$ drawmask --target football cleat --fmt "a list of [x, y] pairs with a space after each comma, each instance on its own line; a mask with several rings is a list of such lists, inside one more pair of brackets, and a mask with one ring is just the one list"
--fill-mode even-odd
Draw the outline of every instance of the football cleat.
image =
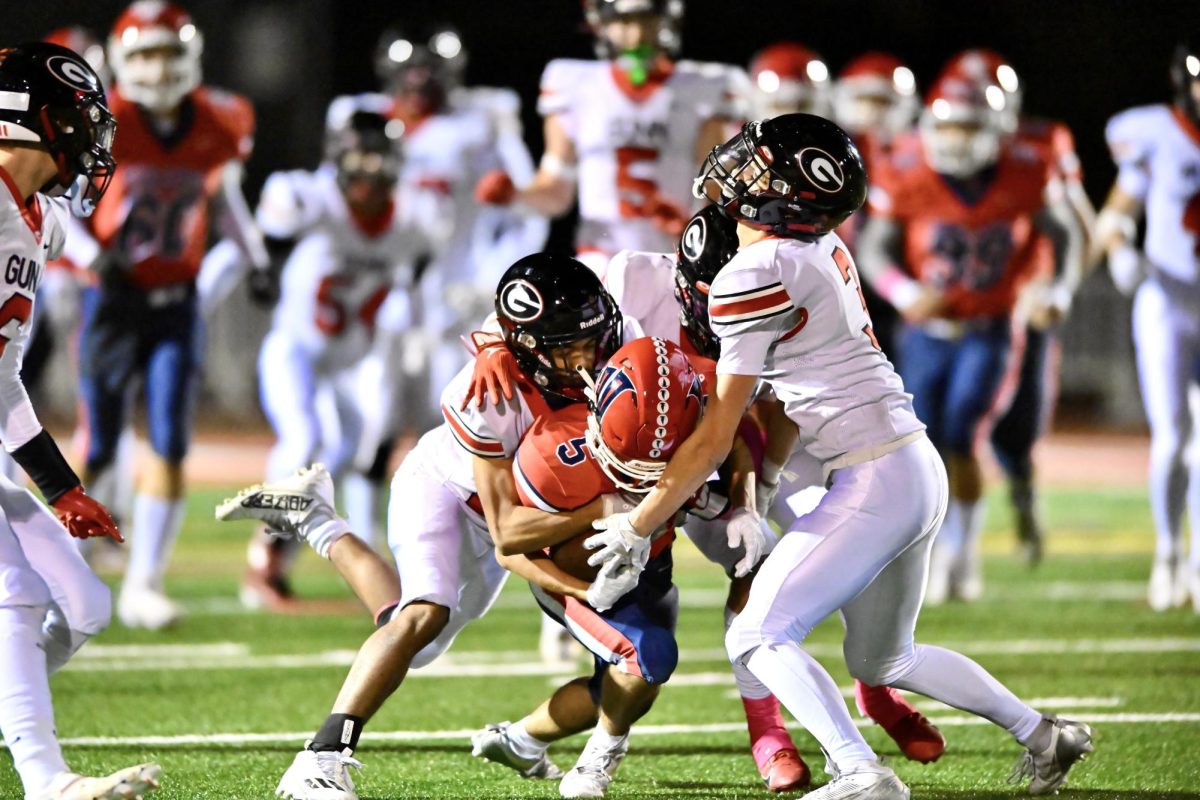
[[891, 769], [877, 762], [861, 762], [844, 771], [837, 770], [827, 761], [826, 771], [832, 772], [833, 778], [830, 782], [804, 796], [804, 800], [909, 800], [910, 792]]
[[795, 749], [782, 749], [775, 752], [759, 770], [767, 790], [774, 792], [785, 792], [794, 791], [808, 786], [811, 781], [810, 769]]
[[286, 478], [249, 487], [222, 502], [216, 509], [216, 518], [221, 521], [252, 519], [263, 522], [274, 535], [297, 536], [303, 539], [322, 557], [328, 557], [329, 548], [336, 539], [349, 532], [349, 525], [334, 511], [334, 490], [332, 477], [324, 465], [319, 463], [301, 469]]
[[564, 775], [559, 785], [560, 795], [565, 798], [602, 798], [627, 752], [628, 742], [627, 737], [616, 747], [606, 750], [594, 748], [589, 744], [580, 756], [573, 768]]
[[1014, 767], [1008, 779], [1009, 784], [1021, 783], [1027, 778], [1031, 778], [1028, 790], [1031, 795], [1055, 794], [1065, 784], [1069, 770], [1076, 763], [1085, 759], [1094, 750], [1091, 728], [1086, 724], [1059, 718], [1053, 715], [1045, 715], [1042, 722], [1052, 725], [1050, 737], [1046, 746], [1037, 752], [1029, 749], [1023, 754]]
[[898, 746], [907, 759], [925, 764], [935, 762], [945, 753], [946, 741], [938, 728], [919, 712], [915, 711], [905, 715], [890, 726], [883, 726], [885, 730]]
[[1168, 559], [1156, 559], [1153, 564], [1147, 592], [1147, 599], [1152, 611], [1165, 611], [1173, 606], [1176, 592], [1175, 588], [1176, 568], [1174, 562]]
[[354, 785], [347, 768], [361, 769], [363, 765], [352, 757], [349, 748], [342, 751], [309, 751], [307, 741], [304, 749], [297, 753], [291, 765], [282, 777], [275, 791], [275, 796], [289, 800], [358, 800]]
[[543, 753], [537, 758], [529, 758], [518, 755], [508, 735], [508, 729], [512, 723], [506, 722], [487, 725], [484, 730], [471, 736], [472, 756], [484, 759], [511, 768], [526, 778], [557, 780], [563, 778], [564, 772]]
[[88, 777], [66, 772], [58, 775], [42, 793], [30, 796], [29, 800], [141, 800], [145, 794], [160, 788], [161, 767], [157, 764], [148, 763], [126, 768], [105, 777]]
[[117, 605], [118, 618], [126, 627], [153, 630], [160, 630], [173, 626], [185, 616], [185, 612], [160, 589], [151, 586], [126, 584], [121, 589]]

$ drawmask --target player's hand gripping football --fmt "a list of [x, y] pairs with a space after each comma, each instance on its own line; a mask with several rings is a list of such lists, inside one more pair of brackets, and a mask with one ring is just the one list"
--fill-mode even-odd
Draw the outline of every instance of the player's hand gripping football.
[[476, 349], [474, 366], [468, 389], [459, 410], [465, 410], [473, 403], [475, 408], [483, 407], [485, 400], [492, 405], [500, 405], [502, 396], [505, 401], [513, 400], [514, 392], [514, 378], [518, 373], [516, 361], [511, 352], [498, 335], [475, 332], [471, 336]]
[[605, 563], [587, 590], [587, 604], [599, 613], [608, 610], [626, 594], [635, 588], [640, 578], [640, 570], [636, 570], [627, 562], [621, 559], [612, 559]]
[[125, 542], [115, 522], [104, 505], [86, 495], [81, 486], [76, 486], [59, 497], [52, 505], [59, 519], [70, 535], [77, 538], [88, 538], [96, 536], [107, 536], [119, 542]]
[[765, 522], [753, 508], [739, 507], [733, 511], [726, 529], [728, 546], [732, 549], [744, 548], [745, 556], [735, 564], [734, 576], [740, 578], [749, 574], [770, 549], [770, 541]]
[[588, 559], [589, 566], [601, 566], [614, 559], [628, 562], [639, 575], [649, 559], [650, 539], [641, 535], [633, 528], [628, 512], [621, 512], [594, 521], [591, 526], [599, 532], [585, 540], [584, 547], [589, 550], [597, 550]]

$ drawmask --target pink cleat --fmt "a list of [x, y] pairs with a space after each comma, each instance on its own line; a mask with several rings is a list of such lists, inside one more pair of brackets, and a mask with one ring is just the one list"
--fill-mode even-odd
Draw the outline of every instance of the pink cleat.
[[773, 695], [758, 699], [742, 698], [750, 736], [751, 750], [760, 774], [769, 790], [775, 792], [793, 791], [808, 786], [811, 778], [809, 768], [799, 754], [785, 726], [778, 701]]
[[935, 762], [945, 752], [946, 742], [939, 730], [912, 705], [902, 698], [896, 690], [889, 687], [875, 687], [856, 681], [856, 704], [861, 713], [881, 726], [896, 743], [906, 758], [923, 763]]

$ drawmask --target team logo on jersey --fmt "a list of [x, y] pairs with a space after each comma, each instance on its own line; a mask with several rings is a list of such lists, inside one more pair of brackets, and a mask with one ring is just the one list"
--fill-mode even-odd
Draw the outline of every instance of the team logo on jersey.
[[77, 59], [60, 55], [49, 58], [46, 62], [47, 69], [57, 80], [78, 91], [92, 93], [100, 91], [100, 87], [88, 67]]
[[817, 189], [827, 193], [835, 193], [841, 190], [844, 184], [844, 174], [841, 167], [834, 158], [825, 151], [816, 147], [808, 147], [800, 151], [797, 155], [797, 160], [801, 169], [805, 176]]
[[544, 301], [539, 291], [533, 284], [521, 279], [516, 279], [507, 284], [500, 292], [500, 305], [505, 314], [511, 319], [518, 322], [530, 322], [540, 317], [544, 310]]
[[696, 217], [686, 227], [681, 238], [681, 249], [684, 256], [692, 261], [698, 261], [702, 256], [707, 236], [706, 223], [703, 217]]

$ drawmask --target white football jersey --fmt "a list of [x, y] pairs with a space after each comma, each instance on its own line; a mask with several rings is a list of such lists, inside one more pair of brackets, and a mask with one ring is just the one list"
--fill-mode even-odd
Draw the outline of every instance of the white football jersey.
[[0, 186], [0, 265], [4, 269], [0, 279], [0, 416], [0, 439], [10, 453], [35, 437], [42, 429], [20, 378], [23, 353], [31, 332], [35, 296], [47, 262], [60, 257], [64, 242], [64, 222], [67, 212], [62, 202], [36, 193], [28, 205], [19, 197], [7, 173], [0, 171], [4, 186]]
[[656, 195], [665, 198], [687, 212], [698, 206], [690, 191], [698, 166], [696, 150], [698, 133], [707, 119], [737, 117], [735, 68], [724, 65], [680, 61], [664, 83], [635, 94], [627, 89], [611, 62], [561, 59], [550, 62], [543, 73], [538, 109], [543, 116], [555, 115], [572, 142], [578, 159], [578, 202], [580, 219], [576, 238], [578, 251], [594, 250], [610, 255], [624, 249], [655, 252], [672, 251], [672, 238], [652, 224], [646, 206]]
[[1200, 279], [1200, 128], [1169, 105], [1153, 105], [1130, 109], [1113, 117], [1106, 127], [1106, 138], [1119, 169], [1118, 181], [1122, 190], [1144, 202], [1146, 218], [1144, 249], [1148, 258], [1158, 269], [1178, 281], [1193, 283]]
[[665, 253], [622, 251], [610, 260], [604, 278], [604, 284], [623, 314], [638, 321], [645, 335], [659, 338], [678, 344], [681, 340], [680, 308], [674, 296], [675, 261], [673, 256]]
[[408, 197], [397, 191], [389, 224], [376, 231], [366, 231], [352, 216], [340, 190], [332, 167], [326, 164], [314, 172], [296, 171], [273, 173], [266, 182], [257, 211], [257, 219], [265, 234], [276, 238], [299, 239], [284, 265], [281, 278], [281, 294], [273, 318], [272, 328], [299, 343], [312, 358], [317, 371], [327, 372], [352, 366], [368, 353], [374, 337], [376, 317], [390, 291], [411, 291], [415, 259], [431, 249], [426, 237], [410, 218]]
[[854, 264], [843, 242], [831, 233], [812, 243], [770, 237], [742, 249], [719, 273], [710, 290], [710, 323], [722, 342], [717, 374], [759, 376], [771, 386], [800, 432], [800, 444], [823, 463], [866, 452], [924, 430], [898, 375], [876, 344]]

